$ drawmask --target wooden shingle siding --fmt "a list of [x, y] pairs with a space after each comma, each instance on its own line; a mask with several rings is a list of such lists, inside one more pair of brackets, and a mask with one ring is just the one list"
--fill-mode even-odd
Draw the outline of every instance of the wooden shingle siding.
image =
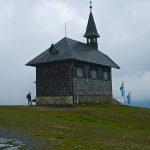
[[73, 80], [73, 84], [74, 94], [77, 95], [101, 95], [103, 94], [108, 95], [112, 95], [112, 85], [111, 81], [94, 80], [90, 79], [86, 80], [88, 79], [82, 79], [74, 78]]
[[71, 67], [72, 63], [70, 62], [57, 62], [59, 63], [54, 63], [41, 65], [36, 68], [36, 83], [37, 93], [37, 97], [44, 96], [55, 96], [68, 95], [72, 95], [73, 91], [72, 90], [72, 75], [71, 71], [72, 65]]

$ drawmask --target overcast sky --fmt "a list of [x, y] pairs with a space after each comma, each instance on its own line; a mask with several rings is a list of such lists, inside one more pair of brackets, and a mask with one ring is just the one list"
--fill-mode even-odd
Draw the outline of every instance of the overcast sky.
[[[34, 99], [35, 95], [35, 67], [26, 67], [25, 64], [33, 58], [48, 48], [52, 43], [56, 43], [64, 37], [65, 27], [65, 22], [67, 22], [67, 37], [83, 42], [87, 41], [83, 37], [85, 32], [89, 13], [89, 0], [83, 0], [78, 2], [77, 0], [0, 0], [0, 104], [26, 104], [26, 94], [30, 91]], [[120, 99], [120, 85], [124, 79], [125, 83], [126, 91], [131, 90], [133, 101], [139, 101], [150, 100], [150, 24], [150, 0], [93, 0], [93, 13], [97, 28], [101, 38], [98, 40], [99, 44], [99, 50], [106, 54], [116, 62], [121, 68], [121, 70], [113, 69], [113, 94], [115, 98]]]

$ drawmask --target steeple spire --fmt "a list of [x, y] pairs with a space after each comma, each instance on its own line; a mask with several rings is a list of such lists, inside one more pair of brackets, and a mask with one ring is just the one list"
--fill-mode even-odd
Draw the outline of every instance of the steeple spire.
[[86, 32], [84, 35], [85, 38], [87, 38], [87, 44], [96, 49], [98, 49], [97, 37], [98, 39], [100, 37], [97, 31], [97, 30], [94, 19], [92, 12], [92, 1], [90, 0], [90, 13], [88, 22]]

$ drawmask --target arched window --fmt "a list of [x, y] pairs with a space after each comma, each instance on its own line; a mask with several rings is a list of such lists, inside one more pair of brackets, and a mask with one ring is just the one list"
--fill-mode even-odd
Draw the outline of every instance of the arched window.
[[109, 77], [108, 72], [104, 72], [104, 80], [107, 81]]
[[92, 79], [96, 80], [97, 78], [97, 72], [95, 70], [91, 70], [91, 75]]
[[73, 77], [82, 78], [83, 78], [84, 75], [83, 70], [83, 69], [78, 67], [74, 67], [73, 70]]
[[79, 78], [83, 78], [83, 74], [84, 76], [83, 71], [81, 68], [77, 68], [77, 77]]

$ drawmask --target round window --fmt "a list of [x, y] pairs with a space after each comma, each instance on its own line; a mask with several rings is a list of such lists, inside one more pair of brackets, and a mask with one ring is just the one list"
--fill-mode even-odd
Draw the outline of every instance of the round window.
[[106, 72], [104, 72], [104, 80], [108, 80], [108, 73]]
[[97, 79], [97, 74], [95, 70], [92, 70], [91, 74], [92, 78], [93, 79]]
[[83, 70], [81, 68], [77, 68], [77, 77], [82, 78], [83, 76]]

